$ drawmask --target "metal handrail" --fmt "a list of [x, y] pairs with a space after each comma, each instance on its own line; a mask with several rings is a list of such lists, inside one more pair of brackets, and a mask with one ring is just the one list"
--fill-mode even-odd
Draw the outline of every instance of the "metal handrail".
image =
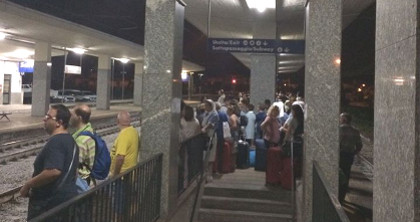
[[312, 222], [323, 222], [328, 221], [335, 222], [348, 222], [350, 221], [343, 209], [337, 197], [333, 192], [330, 185], [325, 178], [324, 174], [320, 167], [315, 160], [313, 163], [313, 211]]
[[[110, 186], [117, 185], [115, 184], [125, 178], [129, 178], [134, 175], [135, 170], [140, 169], [150, 169], [150, 163], [156, 162], [154, 167], [157, 167], [157, 172], [153, 171], [154, 174], [150, 176], [150, 179], [156, 178], [158, 180], [154, 182], [156, 186], [157, 195], [157, 199], [160, 200], [161, 183], [160, 183], [162, 171], [162, 160], [163, 154], [159, 153], [151, 157], [135, 166], [131, 168], [125, 172], [115, 177], [105, 181], [101, 183], [95, 187], [69, 200], [34, 218], [28, 221], [31, 222], [38, 222], [45, 221], [50, 218], [58, 216], [62, 213], [66, 213], [66, 210], [71, 211], [78, 207], [88, 206], [93, 201], [87, 200], [88, 204], [83, 203], [77, 205], [77, 203], [90, 198], [98, 194], [103, 194], [109, 191], [119, 192], [119, 190], [112, 190], [106, 189]], [[157, 209], [157, 215], [151, 215], [157, 218], [159, 217], [160, 204], [158, 204]], [[134, 181], [140, 183], [145, 184], [145, 181]], [[111, 207], [118, 207], [114, 202]], [[124, 197], [131, 196], [127, 192]], [[79, 209], [79, 213], [83, 213], [84, 211]], [[102, 214], [97, 216], [102, 217]], [[137, 186], [138, 189], [141, 186]]]
[[200, 194], [202, 184], [207, 175], [205, 174], [209, 160], [210, 155], [210, 151], [212, 147], [213, 141], [215, 137], [216, 133], [216, 131], [214, 131], [214, 132], [208, 143], [207, 150], [207, 151], [204, 158], [202, 170], [200, 174], [200, 177], [197, 184], [197, 190], [196, 194], [192, 208], [192, 212], [190, 218], [190, 222], [193, 222], [195, 217], [197, 204]]

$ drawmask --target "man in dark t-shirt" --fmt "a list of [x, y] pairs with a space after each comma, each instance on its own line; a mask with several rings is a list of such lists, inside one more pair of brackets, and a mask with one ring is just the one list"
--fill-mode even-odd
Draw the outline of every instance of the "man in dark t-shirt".
[[33, 218], [64, 202], [77, 195], [76, 184], [75, 186], [76, 176], [76, 171], [79, 164], [78, 158], [79, 154], [78, 148], [72, 136], [68, 133], [67, 129], [70, 117], [70, 113], [67, 107], [60, 105], [52, 105], [44, 119], [44, 128], [51, 137], [36, 158], [34, 164], [34, 170], [33, 177], [24, 184], [20, 192], [22, 197], [29, 197], [28, 214], [28, 220]]

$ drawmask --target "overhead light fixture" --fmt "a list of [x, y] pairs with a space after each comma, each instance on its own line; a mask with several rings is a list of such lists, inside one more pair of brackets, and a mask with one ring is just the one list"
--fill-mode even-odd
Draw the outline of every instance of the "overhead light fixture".
[[17, 49], [17, 50], [5, 54], [7, 58], [8, 57], [23, 59], [27, 59], [31, 57], [33, 54], [34, 56], [34, 51], [30, 51], [25, 49]]
[[304, 6], [306, 2], [306, 0], [284, 0], [283, 3], [283, 7], [289, 7]]
[[6, 34], [1, 32], [0, 33], [0, 40], [4, 40], [6, 38]]
[[188, 75], [186, 70], [182, 70], [181, 74], [181, 78], [183, 81], [187, 81], [188, 79]]
[[117, 60], [119, 60], [119, 61], [125, 64], [129, 62], [130, 60], [126, 58], [121, 58]]
[[276, 4], [275, 0], [246, 0], [247, 4], [250, 9], [256, 9], [260, 12], [262, 13], [263, 12], [267, 9], [275, 9], [276, 5]]
[[81, 48], [66, 48], [69, 50], [77, 54], [83, 54], [88, 50]]

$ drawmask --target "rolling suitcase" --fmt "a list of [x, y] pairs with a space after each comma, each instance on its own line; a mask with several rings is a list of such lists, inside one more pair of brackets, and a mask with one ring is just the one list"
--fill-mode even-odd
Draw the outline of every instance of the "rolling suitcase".
[[238, 143], [237, 162], [236, 160], [237, 167], [241, 169], [245, 169], [249, 167], [249, 145], [246, 141], [240, 140], [239, 139]]
[[255, 166], [255, 170], [260, 171], [264, 171], [266, 170], [267, 160], [267, 149], [265, 145], [265, 143], [263, 139], [256, 139], [255, 141], [256, 149]]
[[271, 147], [268, 149], [267, 156], [267, 160], [266, 179], [266, 183], [268, 184], [275, 185], [279, 185], [281, 182], [280, 171], [282, 171], [283, 164], [282, 163], [282, 152], [280, 148], [278, 147]]
[[222, 161], [221, 172], [224, 173], [229, 173], [233, 172], [232, 169], [232, 149], [230, 143], [226, 142], [224, 144], [222, 157]]
[[282, 164], [283, 166], [281, 171], [280, 172], [280, 183], [282, 187], [282, 188], [286, 189], [291, 190], [292, 186], [292, 175], [291, 158], [289, 157], [285, 157], [284, 159], [283, 157]]
[[249, 165], [250, 167], [254, 167], [255, 166], [256, 150], [254, 149], [250, 149], [249, 154]]

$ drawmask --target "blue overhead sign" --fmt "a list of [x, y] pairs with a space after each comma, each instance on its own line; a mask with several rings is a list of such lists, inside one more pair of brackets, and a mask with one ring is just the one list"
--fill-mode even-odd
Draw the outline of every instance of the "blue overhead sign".
[[24, 62], [19, 62], [19, 72], [23, 73], [25, 72], [29, 73], [33, 73], [34, 71], [34, 62], [32, 61], [22, 61]]
[[262, 39], [238, 39], [216, 38], [210, 38], [208, 41], [208, 49], [213, 52], [230, 52], [253, 53], [285, 53], [304, 54], [305, 44], [304, 40], [284, 40]]

